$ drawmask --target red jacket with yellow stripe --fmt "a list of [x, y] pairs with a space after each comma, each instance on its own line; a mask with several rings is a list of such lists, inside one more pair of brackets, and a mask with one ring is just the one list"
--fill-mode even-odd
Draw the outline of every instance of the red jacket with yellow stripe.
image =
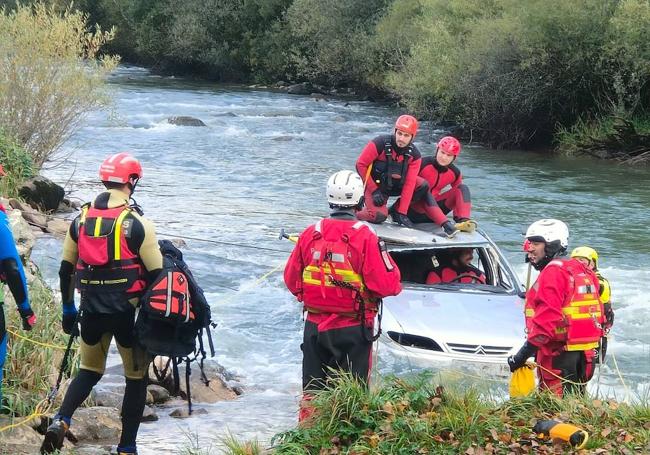
[[309, 227], [301, 234], [284, 270], [284, 280], [287, 287], [303, 304], [311, 314], [338, 314], [358, 324], [362, 320], [355, 315], [360, 311], [358, 297], [363, 298], [367, 310], [373, 317], [377, 299], [401, 293], [401, 276], [399, 270], [372, 229], [367, 225], [350, 217], [324, 219]]
[[603, 332], [603, 308], [599, 298], [599, 286], [597, 277], [590, 269], [575, 259], [554, 259], [542, 270], [534, 285], [527, 291], [525, 307], [526, 324], [528, 341], [550, 356], [564, 350], [569, 351], [586, 351], [597, 347]]

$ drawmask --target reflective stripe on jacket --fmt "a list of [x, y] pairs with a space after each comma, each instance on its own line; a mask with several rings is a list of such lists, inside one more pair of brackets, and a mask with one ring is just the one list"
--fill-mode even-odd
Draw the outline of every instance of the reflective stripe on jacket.
[[377, 306], [372, 303], [383, 297], [398, 294], [401, 290], [400, 275], [399, 270], [382, 245], [373, 230], [363, 222], [354, 220], [327, 218], [309, 227], [301, 234], [285, 268], [284, 279], [288, 289], [304, 304], [305, 308], [326, 313], [356, 313], [360, 311], [358, 298], [363, 298], [367, 305], [367, 310], [373, 311]]

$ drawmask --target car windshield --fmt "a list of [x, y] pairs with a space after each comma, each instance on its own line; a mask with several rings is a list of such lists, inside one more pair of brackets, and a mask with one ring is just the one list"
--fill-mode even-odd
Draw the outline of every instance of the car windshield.
[[389, 251], [401, 272], [403, 283], [435, 287], [437, 289], [460, 291], [464, 290], [500, 293], [511, 291], [513, 287], [509, 277], [499, 262], [497, 253], [488, 246], [464, 246], [452, 247]]

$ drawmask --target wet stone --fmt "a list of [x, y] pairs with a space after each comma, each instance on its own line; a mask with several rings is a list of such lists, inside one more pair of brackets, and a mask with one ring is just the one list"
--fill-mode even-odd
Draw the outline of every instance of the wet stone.
[[150, 394], [152, 395], [154, 403], [162, 403], [168, 401], [170, 398], [170, 394], [168, 390], [161, 386], [157, 385], [149, 385], [147, 389]]
[[147, 406], [145, 406], [141, 420], [141, 422], [153, 422], [158, 420], [159, 419], [156, 413], [151, 407]]
[[[175, 409], [168, 415], [175, 418], [185, 418], [190, 417], [189, 412], [187, 406]], [[207, 415], [208, 413], [206, 409], [202, 408], [194, 408], [191, 416], [203, 415]]]

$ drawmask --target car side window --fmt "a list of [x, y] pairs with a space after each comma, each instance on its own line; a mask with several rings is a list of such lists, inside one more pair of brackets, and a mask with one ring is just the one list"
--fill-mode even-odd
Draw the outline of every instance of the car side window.
[[495, 271], [496, 279], [496, 283], [493, 285], [501, 287], [507, 290], [515, 289], [511, 279], [509, 275], [506, 271], [501, 265], [498, 253], [494, 250], [492, 248], [488, 248], [489, 255]]

